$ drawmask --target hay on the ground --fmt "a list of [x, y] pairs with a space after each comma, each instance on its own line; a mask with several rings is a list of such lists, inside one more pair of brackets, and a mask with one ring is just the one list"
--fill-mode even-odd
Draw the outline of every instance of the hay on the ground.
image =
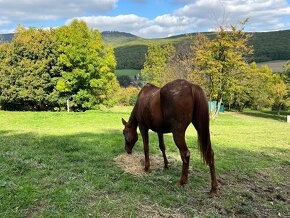
[[[144, 170], [145, 161], [144, 158], [144, 154], [138, 153], [129, 154], [123, 153], [118, 156], [114, 159], [117, 166], [121, 167], [126, 172], [136, 176], [141, 176], [147, 174]], [[150, 155], [150, 169], [153, 170], [159, 169], [163, 169], [164, 165], [164, 163], [162, 155], [158, 156], [159, 155]], [[176, 158], [168, 157], [169, 162], [173, 161]]]

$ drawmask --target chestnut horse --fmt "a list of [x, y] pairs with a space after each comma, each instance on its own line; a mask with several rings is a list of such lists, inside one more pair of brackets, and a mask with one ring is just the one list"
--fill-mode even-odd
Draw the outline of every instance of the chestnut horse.
[[125, 150], [130, 154], [134, 145], [138, 139], [137, 126], [139, 127], [143, 140], [145, 159], [145, 171], [148, 171], [150, 166], [149, 157], [148, 130], [150, 129], [158, 134], [159, 142], [159, 146], [164, 158], [164, 167], [168, 168], [168, 161], [165, 152], [165, 146], [163, 136], [164, 133], [172, 133], [176, 145], [179, 149], [182, 161], [182, 173], [180, 181], [180, 185], [186, 184], [188, 179], [188, 171], [189, 167], [190, 153], [187, 147], [185, 139], [185, 132], [190, 123], [193, 124], [198, 133], [199, 149], [204, 162], [209, 165], [211, 177], [211, 189], [210, 193], [213, 195], [217, 193], [217, 182], [215, 172], [214, 157], [214, 153], [211, 146], [209, 127], [209, 116], [207, 98], [202, 88], [185, 80], [175, 80], [160, 88], [149, 83], [143, 87], [138, 96], [137, 101], [132, 111], [128, 123], [123, 118], [122, 121], [125, 127], [123, 131], [125, 139]]

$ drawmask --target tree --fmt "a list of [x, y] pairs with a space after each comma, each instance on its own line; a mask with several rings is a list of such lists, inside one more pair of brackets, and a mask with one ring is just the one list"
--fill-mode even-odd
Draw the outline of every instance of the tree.
[[146, 55], [145, 56], [145, 60], [144, 67], [141, 71], [141, 75], [144, 81], [158, 86], [162, 86], [163, 85], [170, 80], [170, 76], [167, 74], [170, 74], [170, 69], [168, 66], [168, 64], [174, 54], [175, 50], [172, 44], [169, 44], [162, 46], [155, 44], [153, 44], [148, 47], [148, 51]]
[[47, 107], [54, 107], [59, 105], [58, 98], [58, 93], [53, 89], [56, 83], [56, 79], [60, 76], [59, 70], [55, 66], [58, 54], [57, 49], [57, 41], [53, 30], [49, 30], [30, 28], [26, 30], [25, 28], [21, 26], [17, 28], [16, 33], [11, 43], [4, 43], [0, 48], [1, 57], [0, 62], [0, 78], [1, 104], [4, 109], [10, 109], [14, 110], [19, 109], [38, 110], [42, 110]]
[[289, 89], [289, 84], [287, 84], [286, 76], [284, 75], [276, 74], [272, 77], [274, 77], [274, 82], [272, 92], [272, 97], [274, 102], [272, 107], [275, 111], [276, 109], [279, 116], [282, 109], [286, 109], [290, 104]]
[[60, 54], [58, 60], [58, 65], [62, 70], [61, 75], [62, 75], [57, 84], [56, 89], [60, 91], [67, 99], [71, 99], [74, 103], [73, 107], [77, 110], [83, 110], [92, 108], [95, 104], [110, 104], [110, 97], [119, 87], [114, 71], [116, 66], [116, 61], [112, 47], [105, 48], [100, 31], [89, 29], [85, 22], [75, 20], [68, 26], [60, 27], [57, 31], [57, 35], [60, 45], [58, 51]]
[[229, 94], [239, 82], [240, 74], [247, 65], [246, 57], [252, 53], [252, 48], [247, 44], [251, 35], [244, 33], [244, 27], [247, 21], [247, 20], [241, 22], [239, 27], [232, 25], [219, 27], [215, 38], [211, 40], [206, 36], [202, 34], [198, 34], [194, 42], [192, 47], [194, 54], [193, 63], [195, 68], [195, 72], [201, 72], [207, 80], [210, 94], [210, 99], [216, 99], [219, 103], [216, 111], [213, 117], [215, 117], [220, 107], [222, 100], [228, 96]]
[[257, 68], [256, 64], [252, 64], [252, 68], [250, 70], [250, 82], [252, 89], [250, 94], [251, 98], [250, 106], [255, 109], [259, 109], [263, 107], [270, 107], [274, 102], [272, 94], [273, 94], [273, 90], [274, 78], [273, 74], [272, 69], [265, 65], [260, 68]]
[[169, 72], [168, 70], [167, 77], [168, 77], [172, 80], [177, 79], [185, 79], [193, 82], [198, 84], [204, 88], [205, 88], [205, 82], [203, 78], [196, 72], [193, 73], [194, 69], [192, 62], [193, 56], [194, 58], [194, 53], [192, 52], [191, 45], [189, 42], [187, 42], [180, 45], [176, 46], [174, 54], [168, 64]]
[[[285, 81], [290, 87], [290, 61], [286, 61], [288, 62], [283, 66], [282, 71], [282, 72], [285, 76]], [[290, 90], [288, 91], [290, 92]], [[290, 93], [288, 94], [290, 95]]]

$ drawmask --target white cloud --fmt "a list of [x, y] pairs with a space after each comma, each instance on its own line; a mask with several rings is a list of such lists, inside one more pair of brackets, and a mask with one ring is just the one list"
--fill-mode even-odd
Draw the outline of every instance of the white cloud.
[[2, 19], [1, 18], [0, 16], [0, 26], [2, 26], [10, 24], [10, 21]]
[[165, 15], [159, 16], [154, 19], [154, 22], [162, 26], [170, 26], [168, 27], [183, 25], [187, 25], [191, 24], [193, 19], [189, 18], [190, 17], [180, 16], [174, 16], [166, 14]]
[[86, 22], [91, 28], [96, 28], [102, 31], [106, 31], [106, 30], [110, 31], [113, 30], [124, 31], [128, 32], [137, 31], [145, 25], [146, 26], [150, 22], [149, 19], [132, 14], [128, 14], [130, 15], [119, 15], [114, 17], [108, 16], [90, 16], [78, 17], [70, 19], [65, 23], [68, 24], [74, 19], [82, 20]]
[[80, 1], [76, 0], [0, 0], [0, 13], [1, 19], [4, 19], [14, 21], [33, 21], [37, 20], [44, 21], [62, 19], [66, 19], [73, 16], [78, 16], [83, 15], [87, 13], [104, 13], [110, 11], [114, 9], [118, 0], [84, 0]]
[[168, 14], [156, 17], [155, 19], [151, 20], [147, 18], [138, 16], [133, 14], [127, 15], [119, 15], [114, 17], [106, 16], [92, 16], [78, 17], [67, 20], [66, 24], [68, 24], [74, 19], [82, 20], [86, 22], [91, 28], [96, 28], [102, 31], [112, 31], [110, 30], [118, 31], [129, 32], [145, 38], [152, 38], [168, 36], [174, 34], [183, 33], [193, 29], [193, 23], [191, 18], [174, 16], [168, 15]]
[[289, 23], [282, 22], [283, 18], [290, 15], [290, 7], [286, 0], [223, 0], [197, 0], [193, 1], [185, 0], [172, 0], [172, 2], [182, 3], [183, 6], [170, 14], [161, 15], [151, 19], [132, 14], [126, 15], [121, 15], [113, 17], [107, 16], [96, 16], [78, 17], [76, 18], [86, 21], [90, 27], [97, 28], [102, 31], [109, 30], [114, 30], [128, 32], [144, 37], [150, 38], [161, 37], [177, 34], [198, 31], [207, 31], [212, 30], [219, 25], [229, 23], [235, 24], [240, 20], [250, 17], [250, 21], [247, 25], [247, 30], [254, 31], [268, 31], [289, 28]]
[[201, 29], [205, 26], [209, 28], [214, 28], [214, 26], [223, 24], [228, 22], [233, 23], [246, 18], [250, 18], [250, 22], [248, 28], [253, 30], [260, 31], [266, 29], [270, 30], [274, 30], [281, 27], [281, 20], [284, 16], [289, 18], [290, 12], [290, 6], [286, 0], [237, 0], [233, 1], [229, 0], [197, 0], [182, 7], [173, 13], [177, 16], [184, 16], [197, 19], [197, 26]]

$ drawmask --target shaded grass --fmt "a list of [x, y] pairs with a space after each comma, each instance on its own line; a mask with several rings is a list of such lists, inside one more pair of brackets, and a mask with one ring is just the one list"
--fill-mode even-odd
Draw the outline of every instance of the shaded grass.
[[[188, 128], [187, 135], [187, 141], [191, 151], [190, 174], [189, 183], [184, 189], [177, 185], [181, 171], [181, 162], [177, 160], [171, 162], [168, 170], [156, 169], [141, 177], [132, 176], [116, 165], [113, 159], [124, 152], [123, 144], [121, 117], [128, 118], [131, 108], [124, 108], [105, 111], [91, 111], [84, 113], [56, 113], [6, 112], [0, 111], [0, 170], [0, 217], [35, 217], [46, 216], [69, 217], [86, 217], [90, 216], [99, 217], [158, 217], [162, 216], [183, 217], [205, 216], [210, 217], [239, 216], [262, 216], [275, 217], [279, 215], [285, 216], [290, 214], [289, 204], [290, 188], [289, 179], [290, 159], [290, 124], [259, 116], [251, 116], [239, 113], [229, 113], [221, 114], [211, 125], [212, 140], [216, 156], [216, 164], [220, 186], [219, 196], [215, 198], [209, 198], [210, 181], [208, 167], [202, 164], [197, 148], [196, 134], [192, 126]], [[165, 138], [168, 154], [179, 158], [179, 153], [169, 133]], [[150, 133], [150, 154], [161, 155], [157, 144], [158, 140], [156, 134]], [[142, 153], [141, 136], [133, 151]]]
[[245, 111], [241, 113], [250, 116], [261, 118], [266, 118], [273, 119], [279, 121], [285, 122], [286, 120], [286, 116], [289, 115], [290, 115], [290, 111], [282, 111], [281, 110], [280, 115], [276, 112], [275, 111], [267, 110], [254, 111], [252, 110], [245, 110]]

